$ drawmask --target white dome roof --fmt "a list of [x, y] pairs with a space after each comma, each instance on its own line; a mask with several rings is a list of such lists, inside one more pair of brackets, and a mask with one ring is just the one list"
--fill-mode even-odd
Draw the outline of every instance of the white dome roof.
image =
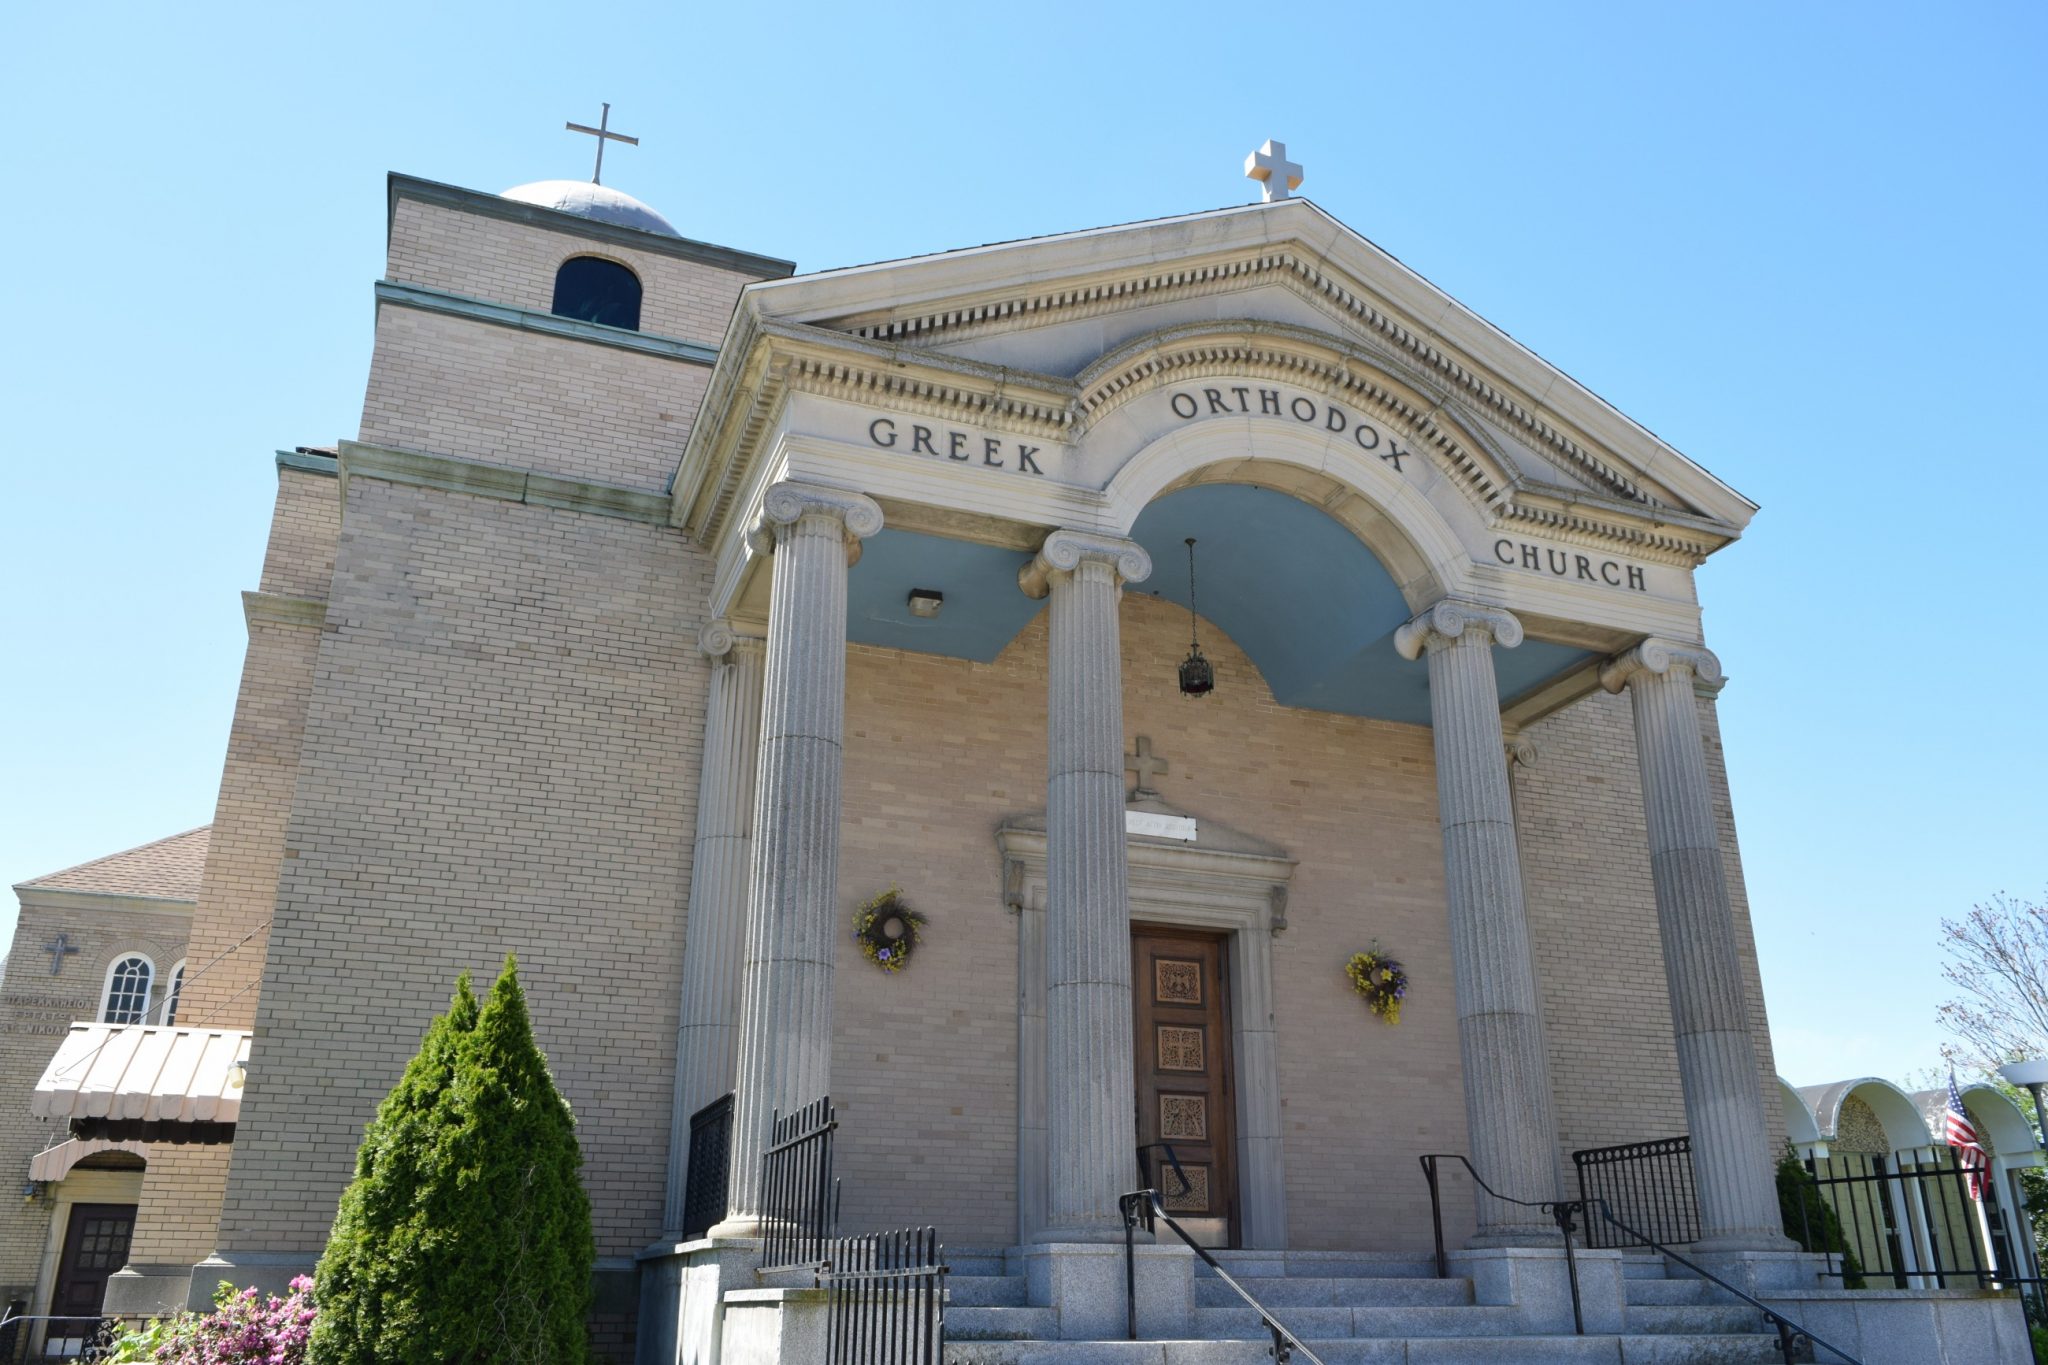
[[501, 197], [559, 211], [592, 220], [673, 237], [681, 236], [662, 215], [640, 201], [612, 188], [589, 182], [566, 180], [547, 180], [518, 186], [504, 191]]

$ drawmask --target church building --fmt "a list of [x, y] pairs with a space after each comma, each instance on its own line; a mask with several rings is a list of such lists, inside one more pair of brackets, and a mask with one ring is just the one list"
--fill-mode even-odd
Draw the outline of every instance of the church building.
[[[103, 1300], [113, 1315], [205, 1303], [218, 1280], [279, 1287], [318, 1259], [363, 1129], [464, 970], [486, 981], [516, 951], [538, 1038], [578, 1122], [598, 1249], [595, 1354], [616, 1362], [811, 1361], [804, 1289], [756, 1273], [773, 1209], [760, 1162], [776, 1119], [830, 1100], [840, 1230], [936, 1226], [952, 1264], [948, 1360], [1016, 1365], [1127, 1337], [1122, 1196], [1143, 1186], [1253, 1288], [1306, 1284], [1297, 1331], [1329, 1365], [1408, 1339], [1547, 1339], [1545, 1360], [1673, 1360], [1704, 1335], [1744, 1360], [1775, 1359], [1776, 1337], [1735, 1300], [1640, 1291], [1639, 1254], [1583, 1250], [1586, 1354], [1573, 1354], [1551, 1200], [1578, 1191], [1574, 1154], [1684, 1138], [1688, 1253], [1821, 1318], [1832, 1302], [1781, 1228], [1773, 1165], [1786, 1146], [1715, 708], [1722, 681], [1693, 574], [1742, 535], [1756, 505], [1293, 189], [1302, 172], [1272, 143], [1249, 162], [1262, 202], [821, 272], [703, 241], [610, 186], [553, 180], [494, 194], [393, 174], [363, 417], [353, 439], [284, 451], [218, 801], [181, 942], [149, 955], [187, 963], [173, 1021], [79, 1014], [29, 1102], [53, 1140], [125, 1141], [134, 1149], [133, 1238]], [[1141, 1337], [1213, 1346], [1073, 1360], [1268, 1360], [1269, 1337], [1164, 1230], [1138, 1249]], [[7, 990], [50, 968], [42, 932], [24, 929]], [[1451, 1250], [1437, 1280], [1433, 1206]]]

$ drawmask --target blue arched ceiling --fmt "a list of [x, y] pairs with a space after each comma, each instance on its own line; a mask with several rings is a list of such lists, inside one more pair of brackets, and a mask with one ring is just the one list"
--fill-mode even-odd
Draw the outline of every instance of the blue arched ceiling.
[[[1197, 584], [1205, 630], [1225, 633], [1250, 658], [1282, 705], [1417, 724], [1429, 724], [1427, 666], [1401, 659], [1392, 646], [1392, 633], [1412, 614], [1387, 570], [1352, 532], [1319, 509], [1286, 494], [1246, 485], [1209, 483], [1168, 494], [1146, 507], [1131, 531], [1155, 562], [1152, 577], [1127, 591], [1148, 592], [1186, 608], [1189, 584], [1186, 537], [1197, 538]], [[1013, 551], [887, 528], [870, 539], [849, 578], [849, 638], [854, 642], [991, 662], [1042, 607], [1017, 589], [1017, 570], [1029, 557]], [[1591, 657], [1572, 647], [1531, 640], [1514, 650], [1495, 651], [1502, 699], [1513, 698]], [[913, 587], [941, 591], [946, 602], [938, 618], [911, 617], [906, 602]]]

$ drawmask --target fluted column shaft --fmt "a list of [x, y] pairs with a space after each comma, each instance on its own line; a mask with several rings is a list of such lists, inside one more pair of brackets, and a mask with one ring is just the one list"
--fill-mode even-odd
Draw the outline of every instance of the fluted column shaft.
[[1601, 682], [1611, 693], [1627, 688], [1631, 697], [1655, 892], [1701, 1221], [1700, 1248], [1721, 1250], [1778, 1249], [1789, 1245], [1783, 1237], [1759, 1069], [1694, 690], [1694, 678], [1719, 682], [1719, 661], [1706, 649], [1651, 640], [1611, 662], [1602, 672]]
[[699, 647], [713, 659], [707, 697], [683, 964], [675, 1084], [663, 1225], [666, 1238], [680, 1237], [686, 1194], [691, 1115], [733, 1088], [739, 1027], [740, 976], [733, 968], [745, 960], [748, 903], [765, 642], [735, 633], [728, 623], [716, 620], [699, 633]]
[[776, 1112], [789, 1113], [829, 1092], [841, 796], [841, 744], [844, 704], [847, 569], [861, 539], [881, 529], [882, 513], [869, 498], [833, 489], [784, 482], [770, 489], [751, 542], [755, 552], [773, 554], [773, 579], [762, 699], [727, 1218], [714, 1235], [756, 1235], [760, 1225], [760, 1161]]
[[[1535, 1202], [1556, 1197], [1556, 1130], [1527, 925], [1492, 650], [1495, 644], [1513, 648], [1523, 639], [1520, 623], [1506, 611], [1444, 600], [1397, 631], [1396, 646], [1410, 659], [1427, 654], [1441, 830], [1470, 1154], [1481, 1178], [1503, 1195]], [[1556, 1227], [1539, 1212], [1480, 1194], [1477, 1246], [1555, 1245]]]
[[1117, 1201], [1136, 1179], [1131, 959], [1126, 845], [1119, 606], [1122, 584], [1149, 576], [1150, 558], [1132, 542], [1063, 531], [1054, 533], [1020, 580], [1027, 594], [1050, 597], [1046, 938], [1047, 1133], [1050, 1173], [1046, 1241], [1112, 1241], [1123, 1234]]

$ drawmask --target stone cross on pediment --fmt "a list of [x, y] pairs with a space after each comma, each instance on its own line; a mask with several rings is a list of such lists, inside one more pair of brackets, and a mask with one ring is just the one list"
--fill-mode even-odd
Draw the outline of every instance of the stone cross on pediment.
[[1155, 798], [1160, 795], [1153, 783], [1157, 777], [1170, 771], [1168, 762], [1154, 754], [1150, 737], [1141, 734], [1136, 740], [1136, 755], [1126, 757], [1125, 770], [1137, 773], [1137, 784], [1128, 799], [1134, 801], [1149, 797]]
[[1262, 183], [1265, 203], [1288, 199], [1292, 190], [1299, 187], [1303, 179], [1303, 166], [1287, 159], [1285, 142], [1269, 140], [1259, 149], [1247, 156], [1244, 175]]

